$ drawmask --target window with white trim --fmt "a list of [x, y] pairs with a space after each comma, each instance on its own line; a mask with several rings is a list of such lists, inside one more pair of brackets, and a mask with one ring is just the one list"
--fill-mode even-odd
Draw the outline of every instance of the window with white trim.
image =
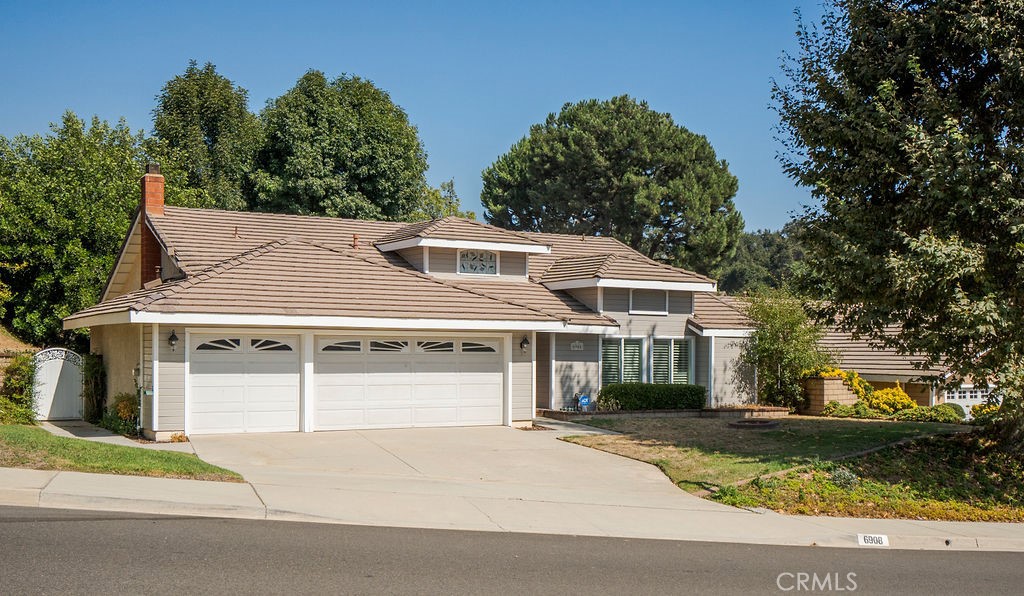
[[484, 275], [498, 275], [498, 258], [497, 253], [493, 251], [470, 249], [458, 250], [458, 272], [461, 274]]
[[357, 339], [352, 340], [328, 340], [321, 342], [320, 352], [348, 352], [357, 353], [362, 351], [362, 341]]
[[497, 342], [491, 341], [462, 341], [460, 347], [462, 353], [496, 353], [498, 345]]
[[409, 353], [409, 342], [406, 340], [371, 340], [369, 343], [369, 351], [372, 352], [397, 353]]
[[632, 383], [643, 382], [644, 376], [643, 339], [613, 338], [601, 338], [601, 382], [602, 386], [614, 383]]
[[669, 294], [667, 290], [640, 289], [635, 288], [630, 290], [629, 314], [667, 315], [669, 310]]
[[453, 340], [425, 340], [416, 342], [416, 353], [453, 353], [455, 350], [455, 345]]
[[654, 339], [652, 346], [652, 382], [660, 384], [687, 384], [692, 382], [691, 358], [692, 344], [692, 339]]
[[200, 343], [195, 349], [197, 351], [241, 351], [241, 338], [219, 338]]

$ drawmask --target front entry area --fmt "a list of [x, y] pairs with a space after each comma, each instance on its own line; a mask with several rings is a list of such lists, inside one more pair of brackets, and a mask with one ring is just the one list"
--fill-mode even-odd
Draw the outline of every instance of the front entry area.
[[222, 334], [194, 334], [192, 338], [190, 361], [191, 405], [191, 432], [195, 434], [300, 431], [300, 349], [298, 336]]

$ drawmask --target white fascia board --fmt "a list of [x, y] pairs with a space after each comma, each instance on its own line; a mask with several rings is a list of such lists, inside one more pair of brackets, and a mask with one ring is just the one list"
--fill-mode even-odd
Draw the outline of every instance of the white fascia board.
[[706, 337], [744, 338], [748, 337], [753, 333], [753, 329], [704, 329], [694, 325], [688, 325], [689, 329], [699, 336]]
[[400, 330], [476, 330], [499, 331], [560, 331], [568, 327], [561, 321], [470, 320], [381, 318], [365, 317], [275, 315], [140, 312], [132, 311], [130, 317], [131, 323], [156, 323], [180, 325], [209, 326], [266, 327], [395, 329]]
[[551, 332], [554, 333], [581, 334], [611, 335], [618, 335], [620, 328], [617, 326], [588, 325], [575, 325], [570, 324]]
[[521, 244], [504, 242], [471, 241], [430, 238], [417, 238], [385, 243], [379, 243], [375, 245], [380, 251], [393, 251], [416, 247], [431, 247], [461, 249], [469, 249], [512, 252], [540, 254], [547, 254], [551, 253], [551, 247], [546, 245]]
[[131, 323], [129, 311], [118, 312], [94, 315], [78, 318], [72, 320], [66, 319], [63, 320], [63, 330], [69, 330], [97, 326], [118, 324]]
[[703, 282], [673, 282], [650, 280], [630, 280], [599, 278], [591, 278], [578, 280], [568, 280], [553, 282], [540, 282], [550, 290], [561, 290], [591, 287], [608, 288], [649, 289], [658, 290], [711, 292], [716, 291], [717, 283]]

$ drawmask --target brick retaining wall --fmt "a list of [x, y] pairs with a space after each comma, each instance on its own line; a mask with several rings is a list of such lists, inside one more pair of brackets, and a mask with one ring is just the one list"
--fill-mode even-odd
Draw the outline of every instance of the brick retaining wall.
[[845, 405], [854, 405], [859, 398], [844, 383], [844, 378], [809, 378], [804, 381], [804, 389], [808, 398], [808, 406], [805, 413], [812, 415], [820, 415], [828, 402], [835, 401]]

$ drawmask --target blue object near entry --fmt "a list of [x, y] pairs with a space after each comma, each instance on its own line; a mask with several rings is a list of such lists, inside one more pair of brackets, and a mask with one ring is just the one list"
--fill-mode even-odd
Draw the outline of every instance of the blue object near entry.
[[585, 409], [589, 407], [591, 403], [591, 399], [589, 395], [584, 394], [579, 396], [578, 400], [578, 404], [580, 409]]

